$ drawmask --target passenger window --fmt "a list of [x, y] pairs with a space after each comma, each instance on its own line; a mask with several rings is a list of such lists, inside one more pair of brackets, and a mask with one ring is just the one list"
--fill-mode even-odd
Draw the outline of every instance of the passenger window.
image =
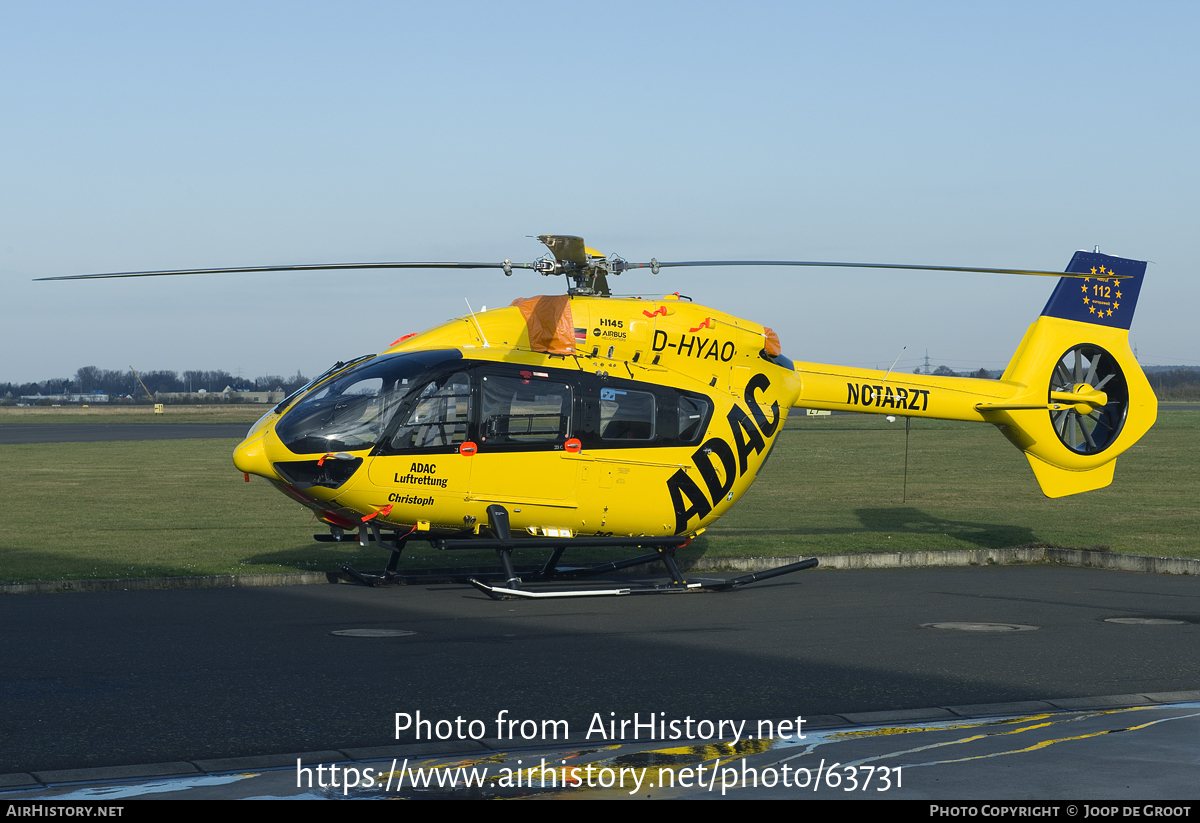
[[432, 381], [420, 390], [415, 406], [402, 426], [391, 439], [392, 449], [434, 448], [459, 445], [467, 440], [467, 430], [471, 409], [470, 383], [466, 372], [459, 372], [447, 378]]
[[543, 443], [561, 442], [569, 430], [572, 401], [571, 388], [565, 384], [529, 378], [488, 375], [481, 379], [481, 442], [491, 445]]
[[600, 428], [602, 440], [653, 440], [655, 436], [655, 397], [651, 392], [633, 391], [602, 387], [600, 401], [601, 424]]
[[708, 415], [709, 405], [707, 400], [683, 395], [678, 395], [678, 423], [679, 439], [681, 443], [692, 444], [698, 441], [702, 435], [704, 423]]

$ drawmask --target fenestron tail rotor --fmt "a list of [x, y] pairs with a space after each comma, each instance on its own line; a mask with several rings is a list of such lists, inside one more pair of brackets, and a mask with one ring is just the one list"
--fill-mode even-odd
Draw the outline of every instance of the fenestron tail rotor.
[[1051, 422], [1060, 441], [1074, 452], [1089, 455], [1101, 452], [1116, 440], [1125, 422], [1129, 405], [1129, 388], [1119, 363], [1112, 355], [1097, 345], [1080, 344], [1064, 353], [1054, 368], [1050, 380]]

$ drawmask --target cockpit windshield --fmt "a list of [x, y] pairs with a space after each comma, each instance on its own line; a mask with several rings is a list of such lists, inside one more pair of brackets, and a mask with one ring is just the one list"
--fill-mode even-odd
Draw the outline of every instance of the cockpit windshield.
[[296, 399], [301, 396], [314, 386], [320, 383], [332, 374], [367, 360], [372, 359], [377, 355], [369, 354], [355, 358], [348, 362], [339, 361], [320, 375], [285, 397], [273, 410], [276, 414], [282, 413]]
[[381, 438], [391, 418], [407, 394], [420, 383], [419, 377], [435, 365], [462, 357], [458, 351], [451, 350], [404, 353], [375, 357], [331, 380], [300, 401], [280, 419], [274, 430], [287, 448], [297, 454], [329, 453], [370, 449]]

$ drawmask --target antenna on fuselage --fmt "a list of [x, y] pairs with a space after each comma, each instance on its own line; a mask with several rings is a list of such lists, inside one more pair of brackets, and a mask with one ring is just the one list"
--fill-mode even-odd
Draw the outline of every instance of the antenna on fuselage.
[[900, 353], [899, 353], [891, 366], [885, 374], [883, 381], [886, 381], [892, 370], [894, 370], [895, 366], [900, 358], [903, 354], [907, 346], [903, 346]]
[[483, 348], [491, 348], [485, 336], [472, 308], [471, 308], [468, 300], [464, 298], [466, 304], [479, 333], [480, 337], [483, 341]]

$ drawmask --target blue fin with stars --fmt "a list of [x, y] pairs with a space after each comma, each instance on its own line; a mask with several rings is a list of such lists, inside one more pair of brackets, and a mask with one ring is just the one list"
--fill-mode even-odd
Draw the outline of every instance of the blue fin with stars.
[[1065, 271], [1093, 275], [1086, 278], [1067, 277], [1061, 278], [1041, 315], [1129, 330], [1147, 263], [1093, 252], [1077, 251]]

